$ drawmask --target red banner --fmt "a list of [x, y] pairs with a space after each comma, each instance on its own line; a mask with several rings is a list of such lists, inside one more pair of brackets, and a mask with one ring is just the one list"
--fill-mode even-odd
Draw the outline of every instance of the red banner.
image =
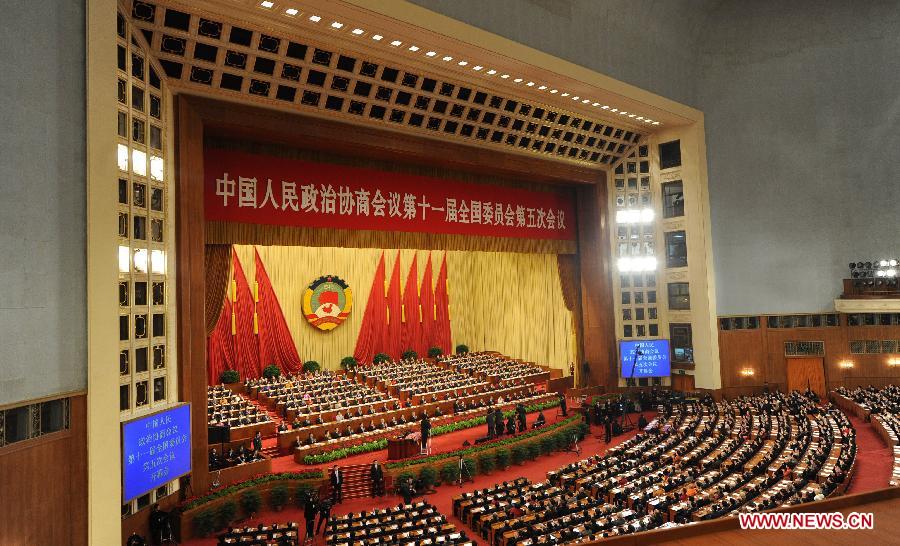
[[205, 152], [205, 216], [207, 220], [229, 222], [325, 228], [438, 233], [542, 239], [575, 240], [575, 217], [572, 191], [562, 188], [558, 191], [537, 191], [461, 182], [420, 176], [208, 148]]

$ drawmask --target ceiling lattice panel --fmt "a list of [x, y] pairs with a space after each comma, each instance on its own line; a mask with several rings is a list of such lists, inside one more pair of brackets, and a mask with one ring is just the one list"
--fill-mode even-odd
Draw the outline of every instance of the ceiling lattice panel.
[[287, 109], [301, 113], [339, 118], [358, 124], [372, 124], [431, 137], [452, 138], [472, 145], [489, 146], [581, 165], [606, 168], [627, 155], [642, 136], [637, 130], [491, 89], [392, 60], [350, 50], [300, 32], [290, 35], [204, 12], [192, 13], [183, 6], [171, 7], [163, 3], [134, 0], [131, 7], [132, 21], [142, 32], [173, 88]]

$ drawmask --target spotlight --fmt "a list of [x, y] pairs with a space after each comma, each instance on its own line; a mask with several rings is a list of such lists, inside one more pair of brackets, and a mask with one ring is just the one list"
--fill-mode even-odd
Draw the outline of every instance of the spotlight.
[[889, 259], [889, 264], [891, 267], [895, 267], [898, 265], [898, 261], [895, 259], [891, 259], [890, 261]]
[[880, 260], [879, 262], [879, 266], [882, 267], [887, 267], [888, 265], [888, 261], [886, 260]]

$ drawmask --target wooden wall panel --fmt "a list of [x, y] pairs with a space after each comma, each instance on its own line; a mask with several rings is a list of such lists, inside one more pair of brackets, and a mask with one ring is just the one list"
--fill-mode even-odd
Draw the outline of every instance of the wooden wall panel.
[[[787, 359], [784, 354], [784, 342], [789, 341], [823, 341], [825, 345], [824, 366], [826, 389], [831, 390], [840, 386], [851, 388], [858, 386], [900, 384], [900, 366], [890, 366], [887, 361], [900, 355], [882, 354], [850, 354], [849, 345], [850, 340], [900, 340], [900, 326], [846, 326], [846, 316], [841, 315], [841, 326], [831, 327], [771, 329], [762, 325], [759, 329], [719, 331], [719, 339], [723, 394], [727, 397], [741, 396], [762, 392], [765, 387], [782, 390], [786, 388]], [[755, 374], [750, 377], [743, 376], [740, 371], [746, 368], [755, 369]], [[841, 362], [852, 362], [852, 368], [842, 368]]]
[[87, 544], [87, 506], [86, 395], [70, 397], [70, 429], [8, 446], [0, 450], [0, 544], [8, 546], [57, 545], [81, 546]]

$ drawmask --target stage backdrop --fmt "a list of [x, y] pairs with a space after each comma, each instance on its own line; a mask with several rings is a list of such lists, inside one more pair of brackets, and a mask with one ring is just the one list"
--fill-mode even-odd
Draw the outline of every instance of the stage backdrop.
[[[573, 314], [566, 308], [561, 292], [556, 255], [492, 252], [446, 251], [452, 347], [464, 342], [472, 351], [495, 350], [513, 357], [561, 369], [567, 373], [569, 363], [574, 361]], [[256, 277], [254, 248], [258, 251], [281, 307], [301, 360], [315, 360], [328, 369], [338, 369], [341, 358], [353, 354], [379, 261], [384, 251], [388, 279], [399, 251], [401, 287], [405, 287], [407, 276], [416, 256], [418, 283], [422, 282], [430, 251], [320, 247], [255, 246], [235, 245], [235, 251], [251, 288]], [[312, 281], [325, 274], [337, 275], [348, 283], [353, 293], [353, 309], [346, 321], [328, 333], [312, 327], [303, 316], [302, 305], [304, 291]], [[445, 252], [432, 250], [432, 284], [436, 281]]]

